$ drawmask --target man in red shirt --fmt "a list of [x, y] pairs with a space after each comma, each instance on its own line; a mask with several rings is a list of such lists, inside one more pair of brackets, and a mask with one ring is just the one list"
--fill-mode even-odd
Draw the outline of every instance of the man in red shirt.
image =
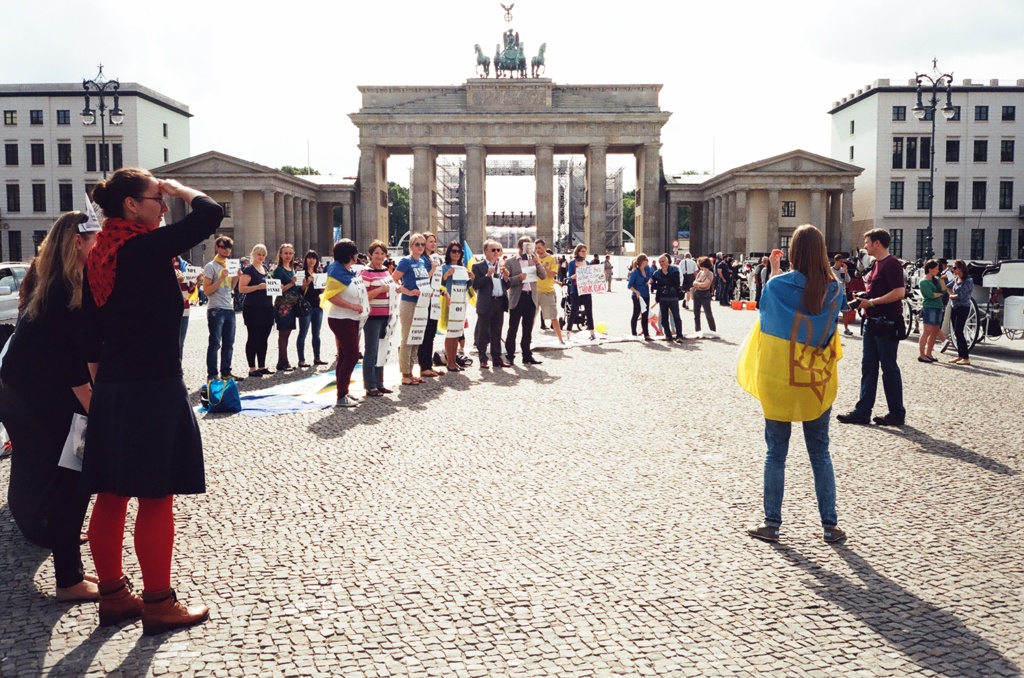
[[862, 374], [859, 399], [853, 411], [837, 416], [838, 422], [869, 425], [876, 396], [879, 368], [881, 367], [883, 388], [889, 411], [885, 416], [877, 416], [872, 419], [876, 424], [898, 426], [905, 424], [906, 411], [903, 402], [902, 376], [897, 361], [900, 329], [903, 322], [902, 301], [905, 295], [905, 279], [902, 266], [897, 258], [889, 253], [890, 233], [884, 229], [872, 229], [864, 234], [864, 248], [875, 260], [875, 265], [865, 279], [866, 292], [860, 300], [856, 300], [850, 305], [863, 307], [866, 312], [865, 328], [863, 339]]

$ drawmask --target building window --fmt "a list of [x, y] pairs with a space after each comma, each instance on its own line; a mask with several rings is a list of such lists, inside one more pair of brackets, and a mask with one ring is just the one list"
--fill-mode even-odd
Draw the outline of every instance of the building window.
[[849, 148], [849, 160], [852, 161], [854, 160], [854, 146], [851, 145]]
[[37, 230], [33, 232], [32, 241], [33, 239], [33, 252], [37, 255], [40, 247], [48, 232], [44, 230]]
[[985, 233], [984, 229], [971, 229], [971, 259], [978, 260], [983, 260], [984, 258]]
[[59, 208], [61, 212], [67, 212], [74, 209], [73, 188], [72, 184], [63, 183], [59, 185]]
[[929, 208], [931, 193], [931, 181], [919, 181], [917, 185], [917, 209], [921, 210]]
[[40, 143], [31, 143], [31, 164], [34, 166], [40, 166], [45, 164], [45, 157], [44, 144]]
[[954, 106], [954, 114], [949, 119], [949, 121], [961, 121], [961, 106]]
[[1011, 105], [1003, 105], [1002, 108], [1002, 115], [1001, 119], [1004, 121], [1015, 121], [1015, 106]]
[[790, 245], [792, 237], [791, 235], [784, 235], [780, 237], [780, 249], [787, 253], [789, 252]]
[[17, 166], [19, 163], [18, 144], [14, 143], [7, 143], [5, 146], [5, 162], [7, 166]]
[[224, 218], [229, 218], [232, 216], [231, 207], [231, 202], [221, 202], [217, 203], [222, 207], [223, 213]]
[[72, 165], [71, 148], [71, 143], [58, 143], [58, 165]]
[[42, 125], [44, 121], [43, 120], [43, 110], [30, 110], [30, 125]]
[[950, 261], [955, 260], [957, 256], [957, 229], [944, 229], [943, 234], [943, 244], [942, 257]]
[[1009, 181], [1000, 181], [999, 190], [999, 210], [1013, 210], [1013, 180]]
[[162, 126], [163, 136], [164, 138], [168, 138], [168, 124], [163, 122]]
[[57, 125], [70, 125], [71, 121], [70, 110], [57, 110]]
[[997, 233], [997, 260], [1011, 259], [1011, 247], [1012, 229], [999, 229]]
[[1005, 139], [1000, 141], [1000, 158], [1001, 162], [1014, 162], [1015, 141], [1012, 139]]
[[944, 202], [944, 208], [947, 210], [958, 210], [958, 181], [945, 181]]
[[113, 163], [112, 170], [115, 171], [123, 167], [123, 159], [122, 144], [118, 143], [115, 143], [111, 145], [112, 147], [112, 156]]
[[46, 188], [45, 184], [32, 184], [33, 202], [33, 212], [46, 212]]
[[946, 163], [958, 163], [960, 155], [960, 139], [946, 139]]
[[98, 145], [99, 151], [99, 163], [101, 171], [110, 171], [110, 150], [109, 145], [103, 144]]
[[986, 207], [986, 201], [987, 183], [984, 181], [974, 181], [972, 188], [972, 209], [979, 210], [984, 210]]
[[978, 105], [980, 106], [975, 106], [975, 121], [988, 121], [988, 106], [982, 106]]
[[165, 147], [163, 150], [163, 160], [165, 163], [169, 162], [169, 150]]
[[894, 181], [890, 183], [890, 210], [902, 210], [904, 205], [904, 181]]
[[12, 261], [20, 261], [22, 257], [21, 235], [20, 231], [14, 230], [8, 230], [8, 247], [10, 259]]
[[903, 254], [903, 229], [890, 229], [891, 241], [890, 253], [898, 258], [902, 258]]
[[935, 112], [933, 108], [925, 108], [924, 113], [920, 121], [932, 121], [934, 118], [934, 112]]
[[917, 157], [918, 139], [915, 137], [906, 137], [906, 163], [905, 167], [908, 169], [917, 169]]
[[86, 170], [89, 172], [93, 172], [97, 171], [96, 150], [96, 144], [86, 144]]
[[906, 106], [892, 106], [892, 121], [906, 121]]
[[17, 184], [7, 184], [6, 187], [7, 211], [16, 213], [20, 211], [20, 186]]
[[796, 201], [782, 201], [781, 208], [781, 217], [796, 217]]
[[988, 145], [986, 139], [978, 139], [974, 141], [974, 151], [973, 158], [974, 162], [987, 162], [987, 153]]
[[1022, 229], [1018, 229], [1018, 258], [1024, 259], [1024, 228], [1020, 228]]
[[850, 135], [853, 135], [855, 132], [855, 121], [851, 119], [850, 124]]
[[13, 110], [4, 110], [4, 126], [13, 126], [17, 125], [17, 111]]
[[929, 169], [931, 165], [931, 139], [928, 137], [921, 137], [920, 142], [920, 158], [919, 167], [922, 169]]
[[903, 169], [903, 137], [893, 137], [892, 154], [892, 169]]
[[919, 261], [926, 259], [928, 255], [927, 240], [927, 229], [916, 229], [915, 254], [915, 259]]

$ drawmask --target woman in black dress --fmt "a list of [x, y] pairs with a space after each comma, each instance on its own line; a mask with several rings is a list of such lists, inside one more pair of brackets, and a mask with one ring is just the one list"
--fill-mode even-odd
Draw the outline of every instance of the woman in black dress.
[[95, 577], [85, 577], [80, 550], [80, 535], [90, 496], [81, 490], [80, 472], [57, 466], [75, 413], [86, 415], [90, 409], [91, 379], [79, 339], [81, 335], [82, 279], [86, 258], [99, 230], [99, 223], [79, 211], [62, 214], [44, 240], [22, 287], [22, 314], [0, 370], [0, 413], [16, 452], [12, 456], [8, 503], [16, 524], [29, 541], [52, 550], [58, 599], [66, 601], [96, 600], [100, 597]]
[[245, 348], [249, 377], [260, 377], [273, 373], [265, 367], [269, 336], [274, 325], [275, 315], [272, 301], [266, 291], [266, 280], [268, 273], [264, 265], [268, 251], [264, 244], [256, 244], [251, 251], [251, 264], [240, 270], [239, 290], [244, 296], [242, 311], [244, 323], [247, 329], [247, 339]]
[[[178, 602], [170, 581], [174, 530], [173, 495], [205, 493], [205, 477], [201, 437], [182, 376], [178, 345], [182, 306], [180, 290], [173, 271], [161, 263], [213, 236], [223, 217], [223, 208], [200, 192], [170, 180], [157, 180], [146, 170], [125, 167], [94, 187], [93, 198], [105, 215], [103, 228], [87, 260], [83, 294], [86, 352], [95, 381], [84, 454], [83, 479], [86, 491], [97, 494], [89, 529], [90, 544], [99, 580], [101, 625], [115, 624], [141, 615], [145, 635], [200, 623], [208, 617], [207, 606], [187, 607]], [[122, 554], [127, 504], [131, 497], [138, 497], [138, 512], [133, 532], [144, 588], [141, 599], [131, 589], [122, 571]], [[157, 229], [167, 208], [164, 195], [191, 203], [192, 212], [180, 222]]]

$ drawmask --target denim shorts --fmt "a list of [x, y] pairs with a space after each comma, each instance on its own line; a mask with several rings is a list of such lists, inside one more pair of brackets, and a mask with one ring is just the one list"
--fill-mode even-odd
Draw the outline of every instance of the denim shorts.
[[940, 326], [942, 323], [944, 313], [944, 309], [938, 308], [924, 307], [922, 310], [922, 321], [925, 325], [936, 326]]

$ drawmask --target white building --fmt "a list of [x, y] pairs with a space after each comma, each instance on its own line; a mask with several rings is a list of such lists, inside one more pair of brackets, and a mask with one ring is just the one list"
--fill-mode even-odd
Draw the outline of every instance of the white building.
[[[102, 148], [100, 124], [84, 125], [80, 114], [85, 106], [82, 83], [0, 85], [0, 108], [3, 116], [0, 130], [4, 152], [0, 162], [0, 230], [0, 260], [29, 260], [57, 216], [66, 211], [84, 208], [85, 192], [103, 178], [103, 170], [112, 171], [123, 166], [136, 166], [149, 169], [190, 157], [189, 111], [187, 106], [137, 83], [123, 81], [117, 94], [124, 114], [123, 124], [114, 127], [107, 119], [105, 130], [106, 147]], [[113, 108], [113, 99], [109, 89], [104, 102], [108, 109]], [[96, 109], [100, 100], [93, 94], [90, 107]]]
[[[877, 226], [889, 230], [893, 237], [893, 253], [904, 259], [922, 259], [927, 249], [928, 206], [930, 161], [934, 157], [933, 248], [936, 257], [984, 260], [1000, 260], [1024, 256], [1024, 148], [1017, 150], [1016, 141], [1024, 137], [1024, 79], [1010, 85], [994, 80], [985, 85], [966, 79], [952, 87], [951, 97], [956, 113], [949, 121], [937, 111], [934, 156], [931, 147], [931, 119], [919, 120], [911, 113], [916, 101], [916, 80], [897, 85], [882, 79], [832, 104], [831, 157], [865, 168], [856, 181], [853, 197], [854, 231], [858, 234]], [[945, 91], [939, 92], [939, 109], [945, 104]], [[926, 88], [923, 99], [927, 107], [931, 92]]]

